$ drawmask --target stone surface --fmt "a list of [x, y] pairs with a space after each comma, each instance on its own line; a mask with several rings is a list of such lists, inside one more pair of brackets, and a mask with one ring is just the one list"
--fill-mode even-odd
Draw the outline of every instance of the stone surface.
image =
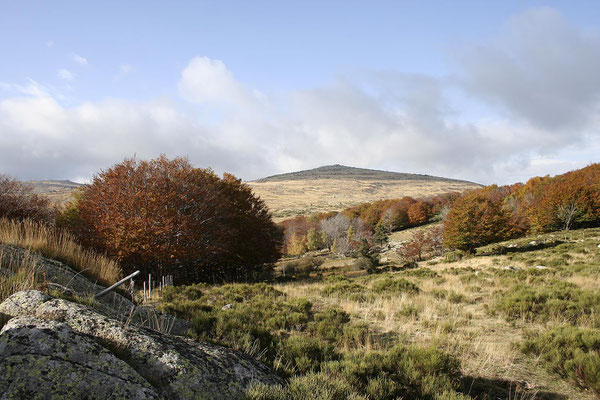
[[37, 290], [31, 290], [29, 291], [24, 291], [16, 293], [9, 297], [4, 302], [0, 303], [0, 312], [12, 317], [32, 315], [39, 306], [51, 298], [51, 297]]
[[5, 325], [0, 333], [0, 398], [5, 399], [63, 398], [76, 399], [156, 399], [161, 398], [156, 390], [126, 363], [88, 337], [73, 331], [67, 324], [30, 317], [18, 317], [12, 319]]
[[[168, 399], [233, 399], [241, 397], [243, 390], [254, 382], [273, 384], [281, 383], [280, 379], [265, 366], [253, 359], [238, 352], [218, 346], [200, 343], [187, 338], [162, 333], [112, 318], [89, 306], [75, 303], [66, 300], [40, 296], [40, 292], [34, 291], [18, 292], [5, 300], [0, 306], [4, 310], [10, 303], [29, 304], [36, 304], [28, 309], [33, 321], [50, 321], [64, 331], [68, 330], [84, 338], [90, 338], [126, 362], [160, 397]], [[8, 332], [12, 335], [19, 335], [19, 327], [27, 332], [31, 329], [21, 322], [23, 317], [10, 320], [0, 334], [0, 343], [5, 343], [4, 335]], [[44, 363], [35, 359], [48, 361], [46, 354], [37, 350], [36, 356], [15, 359], [10, 368], [15, 368], [19, 361], [25, 366], [39, 367]], [[92, 355], [92, 362], [84, 361], [87, 350], [79, 353], [80, 364], [84, 365], [95, 364], [96, 355]], [[0, 364], [5, 365], [8, 349], [0, 344]], [[16, 382], [31, 382], [28, 376], [12, 381]], [[69, 339], [65, 348], [70, 348], [74, 340]], [[107, 371], [102, 369], [95, 372], [99, 374]], [[0, 380], [0, 392], [4, 389]]]

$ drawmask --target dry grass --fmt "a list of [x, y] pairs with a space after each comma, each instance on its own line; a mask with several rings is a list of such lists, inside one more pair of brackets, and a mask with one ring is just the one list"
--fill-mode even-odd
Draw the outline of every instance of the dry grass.
[[38, 277], [36, 265], [38, 259], [30, 253], [20, 258], [7, 256], [0, 250], [0, 303], [14, 293], [35, 288], [38, 284]]
[[454, 191], [461, 192], [468, 189], [478, 188], [479, 185], [466, 182], [452, 181], [410, 180], [367, 180], [345, 179], [308, 179], [271, 182], [247, 182], [257, 196], [263, 199], [273, 214], [275, 220], [279, 221], [299, 215], [307, 215], [320, 212], [337, 211], [366, 202], [370, 202], [385, 199], [399, 198], [404, 196], [421, 197], [445, 193]]
[[72, 236], [64, 231], [55, 229], [33, 221], [14, 221], [0, 218], [0, 243], [22, 247], [41, 254], [45, 257], [63, 262], [95, 281], [105, 285], [109, 285], [120, 279], [121, 271], [117, 262], [105, 256], [84, 248], [75, 242]]
[[[579, 391], [569, 382], [550, 373], [534, 358], [522, 354], [515, 345], [523, 341], [526, 332], [539, 331], [569, 322], [558, 317], [540, 323], [523, 319], [510, 322], [501, 313], [493, 314], [488, 310], [496, 301], [497, 291], [510, 289], [517, 281], [517, 276], [531, 272], [527, 281], [532, 285], [544, 285], [543, 279], [556, 279], [571, 282], [582, 289], [593, 290], [600, 288], [600, 276], [597, 269], [577, 271], [578, 263], [597, 267], [600, 257], [600, 230], [585, 230], [585, 240], [580, 239], [582, 232], [572, 233], [562, 246], [503, 255], [474, 257], [449, 264], [438, 259], [435, 263], [421, 262], [419, 268], [428, 268], [439, 274], [438, 278], [418, 277], [407, 271], [371, 276], [354, 277], [352, 281], [361, 283], [369, 295], [355, 300], [343, 293], [324, 296], [321, 289], [330, 283], [323, 281], [290, 282], [276, 285], [277, 289], [292, 297], [306, 297], [317, 307], [336, 306], [351, 314], [352, 320], [366, 322], [377, 335], [394, 335], [402, 341], [418, 344], [432, 344], [453, 354], [460, 359], [463, 375], [510, 382], [525, 382], [527, 387], [556, 394], [554, 398], [593, 399], [593, 393]], [[382, 279], [383, 275], [410, 280], [422, 289], [418, 294], [399, 293], [394, 295], [369, 292], [372, 282]], [[535, 267], [563, 255], [564, 264], [549, 268], [548, 277], [537, 276]], [[349, 275], [344, 267], [331, 266], [321, 271], [327, 275], [335, 273]], [[534, 398], [531, 390], [526, 393], [511, 393], [512, 398]], [[552, 239], [551, 234], [526, 239], [521, 242]], [[591, 327], [592, 323], [583, 318], [577, 324]], [[515, 271], [504, 270], [508, 266], [519, 269]]]

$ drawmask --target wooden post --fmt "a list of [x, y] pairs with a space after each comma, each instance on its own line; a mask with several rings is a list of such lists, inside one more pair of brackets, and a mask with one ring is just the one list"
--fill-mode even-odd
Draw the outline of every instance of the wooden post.
[[139, 274], [140, 271], [138, 270], [114, 284], [95, 295], [95, 298], [98, 298], [106, 294], [115, 288], [119, 286]]
[[149, 287], [148, 298], [150, 299], [152, 295], [152, 287], [151, 274], [149, 274], [148, 283]]

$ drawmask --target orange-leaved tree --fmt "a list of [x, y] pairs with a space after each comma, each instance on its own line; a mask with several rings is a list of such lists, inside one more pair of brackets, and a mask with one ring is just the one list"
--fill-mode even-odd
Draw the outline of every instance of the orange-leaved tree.
[[509, 238], [515, 235], [514, 228], [511, 224], [511, 213], [504, 205], [504, 197], [502, 191], [496, 185], [466, 192], [455, 201], [444, 223], [444, 245], [449, 248], [470, 251], [482, 245]]
[[64, 224], [71, 228], [83, 243], [117, 258], [126, 273], [140, 268], [144, 273], [173, 274], [179, 282], [213, 281], [249, 279], [258, 269], [259, 265], [275, 261], [278, 257], [281, 244], [281, 233], [274, 223], [264, 203], [252, 194], [251, 189], [239, 180], [227, 174], [221, 179], [209, 169], [196, 169], [184, 158], [169, 159], [163, 156], [149, 161], [128, 159], [96, 175], [91, 183], [83, 188], [71, 208], [65, 212]]
[[600, 164], [593, 164], [585, 168], [573, 171], [548, 179], [543, 191], [536, 194], [536, 205], [530, 209], [533, 231], [550, 231], [560, 229], [568, 230], [573, 227], [594, 226], [600, 222]]

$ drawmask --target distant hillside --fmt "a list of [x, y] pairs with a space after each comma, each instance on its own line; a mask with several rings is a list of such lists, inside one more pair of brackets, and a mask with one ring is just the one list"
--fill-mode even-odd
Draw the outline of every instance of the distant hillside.
[[337, 164], [333, 165], [329, 165], [307, 170], [275, 175], [253, 181], [259, 183], [300, 180], [329, 179], [369, 180], [419, 180], [455, 182], [460, 182], [472, 184], [472, 182], [458, 180], [427, 175], [419, 174], [402, 173], [352, 167]]
[[[468, 189], [477, 188], [481, 186], [472, 182], [425, 175], [373, 170], [337, 165], [330, 165], [313, 169], [271, 176], [254, 181], [246, 182], [266, 203], [277, 221], [296, 216], [328, 211], [338, 211], [362, 203], [385, 199], [399, 198], [404, 196], [419, 197], [434, 195], [454, 191], [461, 192]], [[82, 185], [66, 180], [39, 180], [28, 182], [33, 184], [36, 192], [48, 196], [54, 204], [63, 205], [71, 199], [73, 191]]]
[[35, 193], [41, 194], [47, 196], [53, 204], [59, 206], [64, 204], [71, 200], [73, 191], [83, 185], [67, 180], [35, 180], [27, 182], [33, 185]]
[[308, 170], [276, 175], [248, 182], [256, 194], [264, 200], [271, 210], [276, 221], [291, 217], [329, 211], [338, 211], [362, 203], [385, 199], [399, 198], [404, 196], [419, 197], [434, 195], [453, 191], [460, 192], [482, 186], [472, 182], [425, 175], [402, 173], [357, 168], [338, 165], [330, 165]]

